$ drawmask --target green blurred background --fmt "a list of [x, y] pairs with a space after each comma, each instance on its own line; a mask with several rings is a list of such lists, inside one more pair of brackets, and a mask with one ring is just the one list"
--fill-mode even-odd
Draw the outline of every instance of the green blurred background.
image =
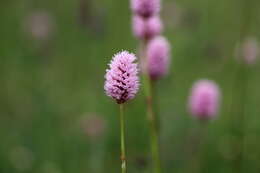
[[[0, 173], [113, 173], [120, 172], [120, 152], [118, 106], [104, 94], [103, 87], [105, 70], [113, 54], [123, 49], [135, 52], [138, 48], [138, 41], [133, 37], [131, 29], [131, 14], [128, 0], [65, 0], [61, 1], [45, 0], [1, 0], [0, 7]], [[212, 173], [247, 172], [260, 173], [260, 91], [260, 63], [249, 66], [243, 65], [235, 58], [237, 45], [247, 37], [254, 37], [260, 40], [260, 2], [256, 0], [174, 0], [163, 0], [163, 7], [161, 15], [165, 25], [164, 35], [168, 38], [172, 46], [172, 61], [169, 75], [157, 84], [157, 110], [160, 114], [161, 150], [164, 172], [171, 173], [197, 172]], [[148, 128], [145, 113], [143, 91], [141, 89], [136, 98], [126, 105], [126, 132], [128, 167], [130, 173], [151, 173], [151, 165]], [[222, 91], [222, 102], [218, 118], [204, 127], [204, 136], [199, 135], [201, 130], [199, 122], [190, 116], [187, 110], [187, 101], [192, 83], [201, 78], [213, 79], [219, 84]], [[199, 169], [193, 169], [194, 159], [199, 166]], [[238, 159], [242, 150], [243, 158]], [[199, 146], [197, 141], [203, 141]]]

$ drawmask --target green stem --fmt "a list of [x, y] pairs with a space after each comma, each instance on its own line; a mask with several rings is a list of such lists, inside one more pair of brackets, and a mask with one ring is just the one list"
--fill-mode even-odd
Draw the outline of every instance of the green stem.
[[146, 48], [146, 42], [144, 42], [142, 49], [142, 62], [144, 66], [143, 71], [143, 76], [144, 84], [143, 82], [145, 94], [147, 107], [147, 116], [149, 124], [150, 131], [151, 149], [153, 162], [154, 168], [154, 173], [161, 173], [161, 166], [159, 150], [159, 138], [157, 125], [156, 121], [156, 117], [153, 108], [153, 104], [152, 87], [152, 83], [149, 74], [148, 74], [146, 57], [144, 53]]
[[122, 173], [126, 173], [126, 161], [125, 146], [125, 130], [124, 119], [123, 104], [120, 104], [120, 132], [121, 136], [120, 134], [121, 142], [121, 165]]
[[247, 66], [243, 64], [239, 64], [237, 73], [236, 84], [238, 94], [237, 101], [237, 105], [234, 105], [233, 109], [234, 113], [233, 117], [234, 121], [233, 130], [240, 142], [238, 148], [239, 148], [239, 152], [236, 157], [234, 161], [234, 172], [239, 173], [239, 172], [243, 172], [244, 152], [245, 134], [245, 126], [246, 122], [245, 117], [246, 110], [245, 109], [247, 99], [248, 81], [248, 68]]
[[[244, 172], [244, 154], [245, 132], [245, 122], [246, 124], [245, 117], [245, 109], [247, 96], [248, 84], [248, 67], [244, 64], [237, 64], [237, 68], [235, 73], [236, 77], [234, 83], [237, 93], [233, 94], [232, 98], [233, 98], [232, 102], [231, 103], [232, 105], [231, 110], [233, 114], [233, 131], [239, 140], [240, 142], [238, 147], [239, 149], [239, 153], [234, 153], [238, 155], [236, 157], [233, 161], [233, 172], [237, 173], [242, 172], [240, 173]], [[253, 13], [254, 2], [253, 1], [241, 0], [241, 25], [239, 39], [240, 44], [239, 46], [241, 49], [241, 44], [249, 33], [251, 28]], [[239, 57], [243, 59], [246, 57]], [[238, 144], [234, 144], [235, 147]], [[233, 100], [237, 99], [237, 101]]]
[[[157, 90], [157, 85], [156, 87], [157, 82], [156, 84], [157, 81], [151, 81], [151, 91], [153, 98], [153, 104], [155, 115], [160, 115], [160, 111], [158, 101], [159, 101], [158, 98], [159, 100], [157, 93], [158, 95]], [[160, 126], [161, 122], [160, 124], [161, 121], [159, 116], [155, 116], [156, 128], [157, 128], [158, 136], [160, 136]]]
[[199, 121], [198, 127], [195, 129], [191, 129], [190, 136], [189, 140], [187, 141], [188, 143], [188, 153], [186, 157], [187, 160], [190, 160], [189, 165], [187, 168], [187, 171], [184, 171], [188, 173], [192, 172], [197, 173], [203, 172], [203, 160], [204, 146], [206, 141], [207, 135], [207, 123], [209, 122]]

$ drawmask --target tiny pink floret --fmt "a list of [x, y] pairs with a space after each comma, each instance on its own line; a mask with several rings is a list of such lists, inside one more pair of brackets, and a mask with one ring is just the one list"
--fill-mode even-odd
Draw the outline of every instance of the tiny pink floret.
[[215, 82], [208, 80], [201, 80], [197, 82], [196, 82], [193, 87], [191, 93], [191, 95], [189, 99], [189, 109], [191, 114], [196, 117], [203, 120], [211, 119], [215, 117], [217, 115], [219, 106], [220, 92], [219, 88]]
[[123, 103], [131, 99], [133, 99], [138, 91], [139, 87], [139, 81], [137, 64], [134, 61], [136, 60], [136, 56], [133, 54], [126, 51], [122, 51], [122, 52], [117, 53], [112, 59], [111, 63], [109, 65], [109, 69], [106, 71], [105, 80], [106, 78], [104, 87], [106, 94], [110, 97], [114, 98], [117, 102], [119, 104]]

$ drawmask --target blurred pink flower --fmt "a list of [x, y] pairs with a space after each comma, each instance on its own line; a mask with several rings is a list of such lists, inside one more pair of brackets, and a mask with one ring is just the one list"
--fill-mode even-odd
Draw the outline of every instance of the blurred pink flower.
[[91, 138], [96, 138], [102, 136], [104, 134], [106, 126], [106, 121], [100, 116], [98, 116], [94, 114], [95, 115], [89, 115], [86, 117], [81, 121], [82, 125], [82, 127], [86, 135]]
[[170, 62], [169, 58], [170, 56], [170, 45], [168, 41], [165, 37], [161, 36], [157, 36], [150, 41], [147, 46], [147, 53], [146, 51], [147, 59], [147, 66], [150, 77], [155, 80], [167, 74]]
[[133, 12], [138, 15], [144, 17], [148, 17], [158, 14], [160, 10], [160, 2], [161, 4], [160, 0], [131, 0], [131, 7]]
[[219, 105], [220, 92], [219, 88], [215, 82], [208, 80], [200, 80], [193, 85], [190, 98], [189, 99], [189, 107], [191, 114], [203, 120], [206, 119], [210, 119], [216, 116], [218, 111]]
[[48, 12], [44, 11], [39, 11], [32, 13], [26, 20], [26, 27], [25, 25], [27, 32], [29, 32], [31, 34], [34, 39], [41, 40], [45, 40], [49, 38], [53, 31], [54, 27], [54, 22], [52, 17]]
[[163, 25], [159, 16], [153, 16], [148, 18], [144, 18], [137, 15], [134, 15], [132, 20], [132, 24], [133, 32], [136, 37], [140, 39], [150, 39], [155, 36], [160, 34], [161, 33], [163, 29]]
[[106, 94], [110, 97], [114, 98], [117, 102], [119, 104], [126, 102], [128, 100], [133, 99], [137, 92], [139, 88], [139, 77], [137, 76], [138, 72], [137, 64], [133, 62], [136, 60], [136, 56], [126, 51], [122, 51], [115, 55], [114, 56], [109, 66], [111, 68], [106, 71], [105, 79], [106, 79], [104, 87]]
[[254, 38], [248, 38], [243, 42], [242, 47], [242, 49], [243, 53], [242, 51], [243, 58], [247, 64], [254, 64], [256, 61], [257, 57], [259, 53], [259, 46], [257, 40]]

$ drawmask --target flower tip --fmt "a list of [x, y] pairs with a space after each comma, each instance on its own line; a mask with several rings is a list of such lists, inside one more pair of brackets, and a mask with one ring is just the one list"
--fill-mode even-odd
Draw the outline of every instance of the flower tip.
[[189, 100], [189, 109], [191, 114], [196, 117], [202, 120], [206, 120], [214, 118], [217, 114], [219, 106], [220, 94], [220, 90], [218, 86], [215, 82], [208, 80], [203, 79], [205, 80], [200, 80], [196, 82], [193, 86], [191, 90], [191, 94]]
[[145, 17], [147, 18], [152, 16], [158, 14], [160, 10], [160, 0], [131, 0], [131, 8], [134, 13], [140, 16]]
[[168, 71], [170, 62], [170, 45], [168, 41], [165, 37], [162, 36], [158, 36], [154, 38], [148, 43], [147, 50], [146, 55], [147, 53], [147, 65], [149, 76], [150, 74], [151, 79], [155, 80], [160, 78], [166, 75]]
[[115, 99], [118, 104], [121, 104], [131, 99], [133, 99], [138, 91], [139, 87], [139, 81], [137, 64], [135, 63], [136, 57], [133, 53], [129, 53], [128, 51], [122, 51], [114, 55], [109, 66], [110, 68], [106, 71], [104, 88], [107, 95], [112, 98]]
[[242, 49], [243, 53], [242, 53], [244, 61], [248, 64], [250, 64], [250, 65], [255, 63], [257, 59], [257, 57], [259, 53], [259, 45], [257, 39], [253, 37], [250, 37], [246, 39], [242, 45]]
[[144, 18], [138, 15], [134, 15], [132, 21], [132, 28], [134, 36], [140, 39], [149, 39], [155, 36], [160, 34], [161, 33], [163, 29], [163, 25], [159, 16], [153, 16], [148, 18]]

